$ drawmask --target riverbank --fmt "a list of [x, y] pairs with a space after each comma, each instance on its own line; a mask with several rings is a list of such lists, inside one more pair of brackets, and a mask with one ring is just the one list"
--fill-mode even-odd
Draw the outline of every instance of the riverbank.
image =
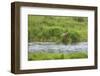
[[67, 53], [55, 53], [41, 52], [34, 52], [36, 53], [29, 52], [28, 59], [29, 61], [34, 60], [51, 60], [64, 59], [81, 59], [89, 57], [88, 56], [86, 52], [81, 52]]
[[29, 15], [28, 18], [28, 42], [36, 42], [34, 41], [41, 42], [57, 42], [65, 44], [70, 44], [78, 42], [82, 42], [87, 41], [88, 33], [88, 25], [87, 27], [88, 23], [88, 18], [86, 17], [78, 17], [64, 16], [66, 17], [62, 16], [39, 16]]
[[34, 43], [29, 43], [28, 46], [28, 60], [51, 60], [55, 59], [53, 60], [58, 59], [76, 59], [83, 58], [87, 58], [88, 56], [87, 49], [88, 51], [88, 46], [87, 42], [82, 42], [74, 44], [67, 45], [61, 44], [57, 44], [53, 42], [32, 42]]

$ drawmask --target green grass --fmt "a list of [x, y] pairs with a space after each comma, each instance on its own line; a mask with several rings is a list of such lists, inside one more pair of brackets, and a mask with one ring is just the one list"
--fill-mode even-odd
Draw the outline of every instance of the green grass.
[[[87, 17], [69, 17], [65, 16], [67, 17], [53, 16], [42, 16], [28, 15], [28, 42], [55, 42], [68, 44], [78, 42], [87, 41], [87, 28], [88, 22]], [[68, 33], [68, 37], [67, 35], [66, 39], [61, 35], [64, 33]]]
[[55, 60], [60, 59], [74, 59], [87, 58], [88, 57], [86, 52], [82, 52], [68, 53], [55, 53], [41, 52], [33, 52], [35, 53], [29, 52], [28, 57], [28, 59], [29, 61], [34, 60], [53, 60], [57, 59]]

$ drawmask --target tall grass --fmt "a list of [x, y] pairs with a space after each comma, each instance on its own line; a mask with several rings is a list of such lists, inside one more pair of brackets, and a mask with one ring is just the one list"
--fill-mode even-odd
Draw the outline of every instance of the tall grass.
[[[41, 16], [29, 15], [28, 18], [28, 41], [31, 42], [38, 42], [36, 41], [40, 42], [38, 41], [43, 42], [53, 42], [66, 43], [64, 44], [69, 43], [67, 44], [72, 43], [84, 41], [87, 41], [87, 17], [64, 17], [60, 16], [62, 17], [58, 16]], [[66, 40], [62, 35], [64, 33], [68, 33], [67, 38], [66, 36]]]
[[55, 53], [41, 52], [32, 52], [34, 53], [30, 52], [29, 52], [28, 56], [28, 60], [31, 60], [29, 61], [34, 60], [49, 60], [62, 59], [81, 59], [79, 58], [83, 59], [81, 58], [87, 58], [88, 57], [86, 52], [81, 52], [67, 53]]

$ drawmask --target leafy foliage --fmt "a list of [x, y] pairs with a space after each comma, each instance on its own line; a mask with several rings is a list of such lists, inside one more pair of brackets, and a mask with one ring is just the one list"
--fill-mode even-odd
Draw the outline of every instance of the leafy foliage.
[[[83, 41], [87, 41], [87, 17], [69, 17], [65, 16], [67, 17], [53, 16], [41, 16], [29, 15], [28, 18], [28, 41], [31, 42], [40, 42], [38, 41], [43, 42], [57, 42], [66, 44], [79, 42]], [[64, 33], [68, 33], [68, 36], [65, 38], [61, 35]]]

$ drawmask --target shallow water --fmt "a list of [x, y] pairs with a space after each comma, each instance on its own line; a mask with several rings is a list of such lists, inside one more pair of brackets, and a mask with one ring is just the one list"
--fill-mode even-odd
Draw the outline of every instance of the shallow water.
[[58, 44], [51, 42], [35, 42], [33, 43], [29, 43], [28, 47], [28, 51], [31, 52], [37, 52], [41, 51], [53, 53], [62, 53], [75, 52], [79, 52], [84, 51], [82, 52], [87, 52], [88, 48], [88, 46], [87, 42], [82, 42], [75, 44], [66, 45], [62, 44]]

